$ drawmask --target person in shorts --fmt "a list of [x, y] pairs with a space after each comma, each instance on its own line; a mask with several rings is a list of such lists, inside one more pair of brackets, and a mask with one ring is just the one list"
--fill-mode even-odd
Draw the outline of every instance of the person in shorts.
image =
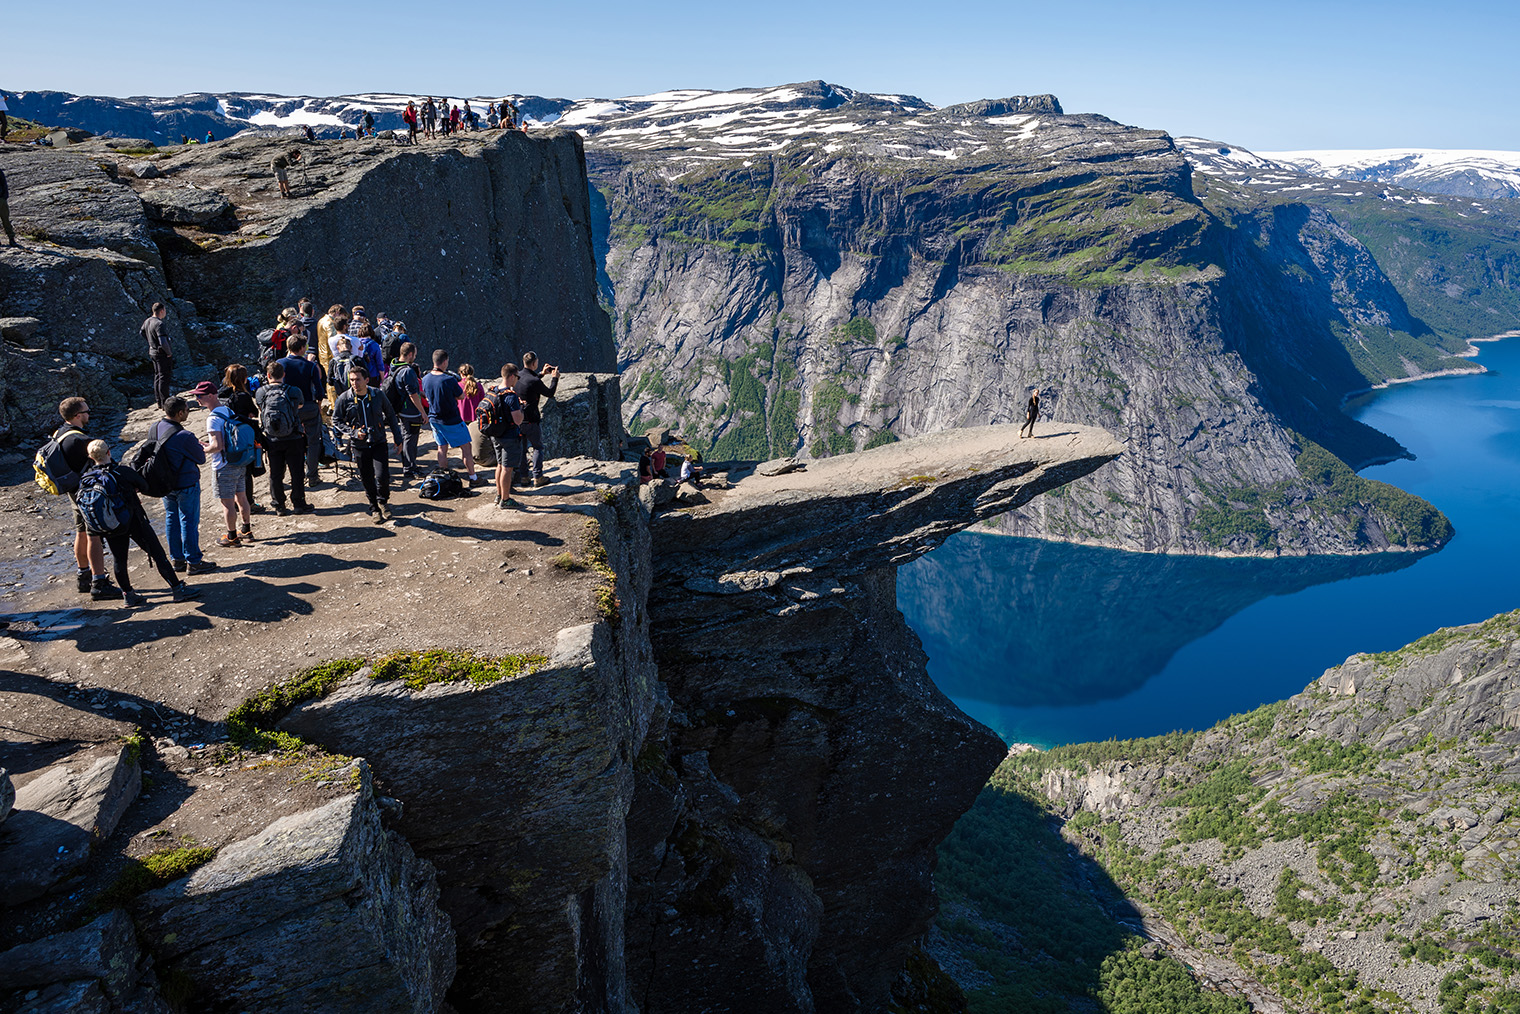
[[463, 394], [463, 388], [458, 377], [448, 371], [449, 355], [446, 350], [438, 349], [433, 352], [433, 369], [420, 380], [421, 395], [428, 403], [429, 421], [437, 444], [438, 468], [448, 469], [448, 451], [455, 448], [460, 449], [463, 468], [472, 487], [479, 481], [475, 471], [470, 433], [461, 416], [458, 403]]
[[495, 483], [497, 491], [496, 507], [508, 510], [512, 505], [510, 498], [514, 473], [520, 466], [523, 455], [523, 445], [520, 428], [524, 419], [523, 406], [515, 391], [519, 373], [518, 368], [512, 362], [502, 365], [500, 385], [494, 388], [491, 393], [499, 399], [503, 411], [508, 415], [512, 424], [505, 435], [490, 438], [496, 459]]
[[292, 148], [287, 152], [276, 156], [270, 164], [275, 174], [281, 196], [288, 199], [292, 197], [287, 173], [289, 166], [300, 163], [302, 156], [300, 149]]
[[[80, 396], [63, 399], [58, 410], [64, 424], [56, 432], [65, 461], [73, 472], [80, 475], [92, 465], [87, 451], [90, 439], [87, 435], [91, 410], [87, 400]], [[75, 493], [68, 494], [72, 506], [75, 536], [73, 546], [77, 570], [78, 591], [82, 594], [90, 594], [93, 588], [103, 589], [110, 585], [105, 563], [103, 539], [87, 533], [84, 517], [77, 507]]]
[[[253, 540], [250, 505], [245, 489], [247, 466], [234, 466], [227, 463], [223, 452], [227, 444], [226, 429], [229, 422], [230, 408], [226, 415], [216, 410], [222, 407], [215, 384], [203, 380], [192, 392], [199, 405], [208, 411], [207, 440], [203, 442], [203, 448], [210, 455], [214, 473], [214, 494], [223, 506], [226, 534], [217, 543], [224, 548], [236, 548]], [[238, 526], [239, 514], [242, 522], [240, 530]]]

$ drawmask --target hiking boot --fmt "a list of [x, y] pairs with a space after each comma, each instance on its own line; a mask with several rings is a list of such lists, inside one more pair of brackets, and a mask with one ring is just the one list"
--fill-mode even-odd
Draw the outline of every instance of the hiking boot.
[[218, 541], [218, 545], [224, 548], [240, 548], [242, 544], [236, 533], [230, 531]]
[[119, 600], [123, 598], [123, 593], [106, 578], [94, 578], [91, 584], [90, 593], [92, 600], [98, 601], [111, 600]]
[[290, 513], [284, 504], [274, 504], [272, 510], [276, 516], [285, 516]]
[[240, 540], [252, 542], [255, 538], [250, 525], [246, 524], [240, 526], [238, 536]]
[[200, 590], [182, 582], [172, 590], [172, 597], [174, 602], [182, 602], [200, 597]]
[[196, 575], [208, 573], [214, 571], [217, 567], [217, 563], [210, 561], [201, 561], [187, 564], [186, 572], [190, 575]]
[[534, 488], [539, 488], [547, 486], [551, 484], [552, 481], [542, 476], [536, 476], [533, 482]]
[[259, 503], [254, 502], [250, 502], [249, 509], [250, 507], [250, 512], [255, 514], [264, 513], [266, 510], [265, 506]]
[[146, 605], [146, 599], [140, 594], [133, 591], [127, 591], [123, 593], [125, 606], [131, 608], [136, 608]]
[[80, 593], [91, 593], [92, 574], [90, 570], [87, 568], [78, 570], [76, 575], [77, 579], [77, 586]]
[[500, 499], [500, 497], [497, 501], [496, 505], [498, 509], [505, 510], [513, 509], [514, 505], [510, 498]]
[[172, 568], [176, 572], [183, 573], [187, 571], [188, 565], [187, 561], [183, 559], [175, 559], [171, 561]]
[[293, 513], [300, 515], [313, 513], [317, 510], [314, 506], [308, 503], [303, 503], [294, 508]]
[[380, 502], [376, 508], [376, 523], [383, 523], [391, 519], [391, 516], [386, 502]]

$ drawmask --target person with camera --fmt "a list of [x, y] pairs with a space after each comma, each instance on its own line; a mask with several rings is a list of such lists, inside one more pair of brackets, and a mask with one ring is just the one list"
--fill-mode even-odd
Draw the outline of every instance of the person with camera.
[[542, 439], [540, 401], [542, 397], [553, 397], [560, 377], [560, 368], [551, 364], [544, 364], [543, 373], [538, 372], [539, 361], [536, 353], [528, 352], [523, 355], [523, 364], [515, 389], [523, 404], [524, 420], [521, 429], [527, 455], [527, 462], [533, 487], [542, 487], [549, 484], [543, 475], [544, 447]]
[[361, 361], [354, 360], [350, 367], [350, 388], [338, 396], [332, 415], [334, 426], [352, 439], [354, 461], [369, 503], [369, 512], [377, 525], [390, 519], [388, 504], [391, 483], [388, 446], [386, 438], [387, 428], [393, 433], [399, 445], [403, 440], [398, 417], [388, 398], [371, 387], [369, 371]]

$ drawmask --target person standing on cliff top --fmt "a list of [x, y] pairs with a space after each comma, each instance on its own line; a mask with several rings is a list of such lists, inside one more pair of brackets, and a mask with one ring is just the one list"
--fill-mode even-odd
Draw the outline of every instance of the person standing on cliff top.
[[433, 98], [429, 95], [422, 108], [422, 117], [425, 137], [430, 139], [435, 136], [436, 116], [436, 108]]
[[1027, 436], [1034, 437], [1034, 426], [1039, 416], [1040, 408], [1040, 399], [1038, 389], [1032, 393], [1026, 407], [1026, 420], [1020, 431], [1020, 438]]
[[146, 341], [154, 375], [154, 391], [157, 408], [162, 409], [171, 394], [172, 376], [174, 361], [170, 337], [165, 328], [167, 309], [164, 303], [156, 302], [152, 304], [150, 316], [143, 322], [140, 331]]
[[524, 422], [521, 428], [530, 475], [523, 478], [530, 479], [534, 488], [549, 485], [543, 474], [544, 448], [542, 439], [540, 401], [542, 397], [553, 397], [560, 377], [559, 367], [546, 364], [543, 374], [538, 373], [539, 361], [536, 353], [528, 352], [523, 355], [523, 366], [515, 389], [524, 406]]
[[0, 91], [0, 143], [4, 142], [8, 133], [8, 107], [5, 93]]
[[391, 429], [399, 445], [403, 438], [394, 408], [383, 394], [377, 393], [369, 384], [369, 372], [363, 364], [355, 360], [350, 367], [350, 389], [339, 395], [333, 410], [333, 421], [336, 428], [352, 439], [354, 451], [354, 465], [358, 469], [374, 522], [379, 525], [389, 520], [388, 503], [390, 488], [389, 449], [386, 440], [386, 428]]
[[3, 228], [8, 240], [8, 244], [13, 247], [17, 245], [13, 229], [10, 221], [8, 205], [8, 187], [3, 170], [0, 170], [0, 224]]
[[274, 171], [282, 198], [288, 199], [292, 197], [287, 175], [289, 166], [300, 163], [302, 156], [300, 149], [292, 148], [288, 152], [277, 155], [271, 162], [271, 167]]
[[402, 115], [403, 121], [408, 129], [408, 143], [415, 145], [418, 131], [418, 112], [414, 101], [409, 100], [407, 106]]

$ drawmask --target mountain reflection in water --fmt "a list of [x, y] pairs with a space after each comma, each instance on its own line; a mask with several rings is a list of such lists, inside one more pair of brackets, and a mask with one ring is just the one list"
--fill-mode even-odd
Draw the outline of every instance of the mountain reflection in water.
[[1157, 555], [965, 531], [899, 572], [899, 599], [931, 658], [930, 670], [938, 687], [949, 696], [1014, 707], [1079, 705], [1128, 695], [1164, 669], [1178, 649], [1220, 626], [1226, 619], [1267, 596], [1290, 594], [1317, 584], [1401, 569], [1420, 559], [1416, 554], [1402, 553], [1357, 557], [1245, 559]]

